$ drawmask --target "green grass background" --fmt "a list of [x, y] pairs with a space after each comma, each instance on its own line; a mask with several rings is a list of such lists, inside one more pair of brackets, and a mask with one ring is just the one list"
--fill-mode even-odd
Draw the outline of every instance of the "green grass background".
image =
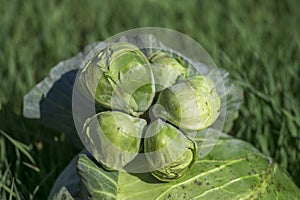
[[[22, 97], [48, 74], [49, 70], [61, 60], [67, 59], [82, 50], [84, 46], [92, 42], [102, 40], [122, 31], [143, 26], [154, 26], [171, 28], [193, 37], [206, 49], [218, 66], [231, 72], [231, 77], [244, 88], [244, 102], [231, 134], [250, 142], [266, 154], [274, 158], [283, 168], [287, 169], [299, 187], [300, 184], [300, 83], [299, 79], [300, 71], [300, 1], [296, 0], [277, 1], [253, 0], [204, 1], [188, 0], [184, 1], [160, 0], [130, 0], [122, 1], [116, 0], [86, 1], [76, 0], [34, 1], [0, 0], [0, 129], [9, 135], [11, 140], [0, 132], [0, 198], [45, 199], [56, 177], [77, 151], [66, 141], [63, 133], [54, 132], [39, 125], [34, 121], [22, 118]], [[25, 144], [17, 143], [13, 138]], [[30, 154], [35, 162], [30, 161]]]

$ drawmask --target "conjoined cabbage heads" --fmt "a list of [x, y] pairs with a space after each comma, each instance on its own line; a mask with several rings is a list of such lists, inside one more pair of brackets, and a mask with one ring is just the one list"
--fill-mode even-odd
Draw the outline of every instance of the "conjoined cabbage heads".
[[[81, 88], [91, 97], [97, 105], [107, 109], [86, 120], [83, 130], [85, 141], [96, 160], [109, 170], [120, 170], [133, 160], [140, 153], [144, 153], [148, 162], [149, 169], [156, 178], [162, 181], [172, 181], [184, 176], [185, 172], [193, 165], [195, 158], [196, 146], [193, 139], [184, 134], [183, 130], [202, 130], [208, 128], [218, 119], [221, 102], [213, 81], [207, 77], [197, 74], [189, 75], [189, 66], [184, 65], [182, 59], [176, 58], [170, 53], [163, 51], [156, 51], [147, 58], [137, 47], [130, 43], [124, 42], [112, 43], [96, 54], [83, 68], [79, 78]], [[153, 115], [150, 121], [146, 115]]]

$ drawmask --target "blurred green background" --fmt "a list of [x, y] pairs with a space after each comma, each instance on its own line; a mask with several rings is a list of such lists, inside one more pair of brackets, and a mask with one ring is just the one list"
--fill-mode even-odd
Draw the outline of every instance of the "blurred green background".
[[50, 69], [60, 61], [67, 59], [83, 50], [84, 46], [95, 41], [103, 40], [119, 32], [138, 27], [153, 26], [170, 28], [191, 36], [205, 48], [219, 67], [230, 71], [232, 79], [244, 88], [244, 101], [239, 117], [235, 122], [232, 135], [250, 142], [265, 154], [271, 156], [284, 168], [288, 171], [299, 186], [300, 182], [300, 77], [300, 1], [296, 0], [277, 1], [249, 0], [241, 1], [237, 0], [219, 1], [205, 0], [201, 1], [191, 0], [182, 1], [166, 0], [129, 0], [121, 1], [115, 0], [87, 1], [75, 0], [35, 1], [0, 0], [0, 166], [0, 198], [46, 199], [50, 189], [57, 176], [78, 151], [65, 139], [65, 135], [48, 129], [31, 120], [27, 120], [22, 117], [22, 99], [25, 94], [47, 75]]

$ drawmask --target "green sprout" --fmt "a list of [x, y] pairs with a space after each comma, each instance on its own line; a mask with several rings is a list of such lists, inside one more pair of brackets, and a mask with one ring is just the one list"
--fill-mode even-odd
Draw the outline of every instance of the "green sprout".
[[184, 175], [187, 169], [194, 163], [195, 157], [196, 148], [194, 143], [179, 130], [170, 124], [164, 122], [159, 119], [150, 124], [145, 133], [144, 145], [144, 149], [150, 168], [152, 171], [153, 176], [162, 181], [168, 182], [169, 181], [176, 180]]
[[202, 130], [212, 125], [219, 116], [219, 111], [221, 103], [215, 87], [214, 82], [210, 79], [206, 77], [198, 75], [195, 75], [184, 80], [180, 81], [171, 87], [167, 88], [161, 92], [158, 98], [157, 105], [153, 109], [153, 113], [156, 117], [165, 119], [177, 126], [184, 129], [193, 130]]
[[188, 73], [188, 68], [183, 65], [180, 61], [174, 58], [170, 55], [166, 53], [162, 52], [155, 52], [157, 53], [153, 53], [150, 57], [149, 60], [152, 64], [152, 69], [155, 81], [155, 86], [156, 92], [158, 92], [166, 88], [171, 86], [176, 83], [176, 81], [186, 78]]
[[122, 110], [135, 116], [139, 115], [148, 109], [152, 102], [155, 92], [154, 80], [150, 64], [144, 54], [135, 46], [127, 42], [111, 43], [109, 46], [95, 55], [84, 67], [79, 78], [83, 86], [94, 98], [97, 103], [106, 108], [113, 109]]
[[87, 119], [84, 126], [84, 133], [86, 142], [90, 145], [92, 153], [96, 160], [102, 164], [105, 168], [110, 170], [115, 169], [120, 169], [133, 160], [135, 156], [139, 153], [140, 149], [141, 139], [144, 127], [146, 125], [146, 121], [144, 119], [133, 117], [127, 114], [121, 112], [115, 111], [106, 111], [97, 114], [92, 117]]

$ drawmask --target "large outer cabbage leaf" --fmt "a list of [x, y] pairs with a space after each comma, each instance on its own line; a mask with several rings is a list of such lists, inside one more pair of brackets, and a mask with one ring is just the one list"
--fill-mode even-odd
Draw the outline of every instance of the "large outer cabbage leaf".
[[[300, 191], [290, 178], [288, 174], [269, 158], [262, 154], [249, 143], [233, 138], [225, 134], [221, 134], [217, 143], [209, 143], [207, 138], [203, 132], [199, 132], [195, 138], [199, 151], [198, 150], [199, 157], [195, 163], [185, 176], [177, 181], [168, 183], [162, 183], [153, 178], [150, 173], [138, 174], [131, 174], [124, 172], [107, 172], [87, 156], [80, 154], [77, 164], [79, 171], [79, 176], [88, 193], [89, 198], [94, 199], [108, 199], [117, 196], [117, 199], [192, 199], [272, 199], [300, 199]], [[202, 150], [206, 148], [211, 149], [210, 145], [214, 145], [211, 151], [204, 157], [200, 159]], [[65, 187], [68, 188], [67, 181]], [[202, 143], [207, 145], [203, 147]]]
[[[165, 183], [161, 183], [157, 181], [148, 173], [137, 175], [120, 172], [119, 179], [118, 198], [121, 199], [258, 199], [300, 199], [300, 191], [287, 174], [281, 170], [279, 166], [270, 159], [262, 154], [250, 144], [240, 140], [234, 139], [222, 133], [217, 143], [209, 154], [202, 159], [197, 159], [193, 166], [182, 179], [175, 182]], [[196, 138], [197, 145], [200, 147], [204, 140], [204, 134], [198, 134]]]

